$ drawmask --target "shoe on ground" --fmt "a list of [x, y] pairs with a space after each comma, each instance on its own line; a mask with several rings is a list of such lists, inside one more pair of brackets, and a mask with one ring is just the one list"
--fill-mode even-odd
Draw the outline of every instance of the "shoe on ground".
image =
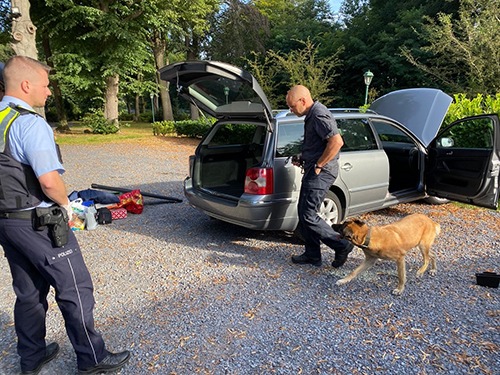
[[34, 369], [30, 370], [22, 369], [22, 374], [38, 374], [44, 365], [52, 360], [56, 357], [59, 352], [60, 348], [58, 344], [55, 342], [52, 343], [46, 346], [46, 353], [45, 355]]
[[344, 249], [336, 251], [335, 254], [335, 258], [333, 262], [332, 261], [332, 265], [334, 268], [338, 268], [344, 265], [347, 260], [349, 253], [354, 249], [354, 245], [350, 243], [344, 248]]
[[321, 258], [315, 258], [307, 256], [305, 253], [297, 256], [292, 256], [292, 262], [296, 264], [310, 264], [317, 267], [321, 266], [322, 262]]
[[128, 361], [130, 357], [130, 352], [126, 350], [122, 352], [116, 353], [109, 353], [101, 362], [94, 366], [90, 368], [83, 370], [79, 369], [78, 374], [97, 374], [111, 372], [118, 370], [124, 366]]

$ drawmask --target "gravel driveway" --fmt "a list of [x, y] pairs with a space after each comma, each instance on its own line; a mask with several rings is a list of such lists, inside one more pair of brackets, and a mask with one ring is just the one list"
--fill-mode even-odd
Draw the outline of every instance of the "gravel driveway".
[[[302, 251], [301, 243], [281, 232], [255, 232], [213, 220], [189, 206], [183, 197], [182, 182], [187, 173], [187, 158], [197, 144], [192, 139], [152, 138], [148, 142], [62, 147], [66, 169], [65, 179], [70, 191], [89, 189], [91, 183], [134, 188], [184, 199], [183, 203], [169, 204], [146, 196], [144, 212], [89, 231], [76, 232], [94, 282], [96, 303], [95, 314], [97, 328], [101, 331], [110, 350], [130, 349], [133, 357], [120, 374], [494, 374], [500, 374], [500, 289], [476, 286], [475, 272], [500, 271], [500, 212], [459, 208], [453, 205], [437, 206], [406, 204], [363, 216], [371, 224], [389, 223], [409, 213], [425, 213], [441, 224], [442, 232], [435, 245], [438, 261], [438, 276], [417, 279], [415, 275], [422, 258], [415, 250], [407, 257], [408, 280], [403, 297], [390, 295], [397, 282], [395, 263], [379, 261], [375, 267], [349, 284], [339, 287], [334, 283], [359, 265], [364, 256], [357, 248], [342, 269], [334, 269], [329, 265], [335, 254], [324, 249], [324, 265], [320, 268], [292, 265], [289, 257]], [[0, 259], [0, 374], [15, 374], [19, 372], [13, 317], [14, 296], [6, 259]], [[62, 318], [51, 293], [47, 339], [61, 344], [60, 356], [42, 369], [41, 374], [76, 374], [76, 358], [66, 335]]]

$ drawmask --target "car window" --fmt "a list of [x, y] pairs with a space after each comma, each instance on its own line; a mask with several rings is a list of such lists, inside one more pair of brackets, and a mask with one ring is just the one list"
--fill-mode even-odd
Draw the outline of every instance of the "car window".
[[493, 149], [494, 131], [493, 124], [490, 118], [474, 118], [476, 119], [465, 120], [461, 123], [455, 124], [439, 135], [436, 145], [439, 148], [454, 148], [477, 149]]
[[382, 142], [396, 142], [414, 144], [414, 141], [405, 133], [401, 130], [397, 128], [393, 125], [387, 122], [375, 119], [372, 119], [372, 123], [374, 126]]
[[208, 146], [233, 145], [245, 145], [256, 144], [263, 145], [265, 138], [265, 126], [254, 124], [238, 124], [226, 123], [219, 125], [207, 144]]
[[367, 119], [338, 119], [337, 122], [339, 131], [343, 138], [344, 144], [341, 150], [342, 152], [372, 150], [377, 148], [377, 144], [373, 133]]
[[303, 142], [304, 130], [304, 122], [295, 122], [293, 123], [288, 123], [284, 124], [282, 123], [278, 125], [277, 143], [276, 152], [276, 157], [286, 157], [296, 155], [301, 152], [301, 147]]

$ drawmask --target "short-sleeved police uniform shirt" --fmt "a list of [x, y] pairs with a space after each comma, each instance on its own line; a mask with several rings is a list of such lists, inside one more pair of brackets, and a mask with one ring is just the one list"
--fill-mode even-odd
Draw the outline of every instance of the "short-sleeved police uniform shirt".
[[[327, 139], [339, 133], [337, 124], [330, 111], [322, 104], [316, 101], [311, 108], [305, 117], [304, 132], [304, 140], [302, 148], [302, 159], [305, 160], [305, 164], [304, 168], [307, 170], [313, 166], [322, 155], [326, 147]], [[338, 154], [336, 157], [322, 167], [336, 177], [338, 174]]]
[[[59, 159], [54, 139], [54, 134], [52, 129], [42, 116], [31, 114], [25, 114], [18, 117], [12, 124], [9, 131], [9, 143], [12, 157], [22, 163], [32, 167], [37, 178], [49, 172], [58, 171], [61, 175], [65, 170]], [[17, 98], [9, 96], [5, 96], [0, 102], [0, 110], [6, 109], [10, 103], [26, 109], [33, 110], [27, 103]]]

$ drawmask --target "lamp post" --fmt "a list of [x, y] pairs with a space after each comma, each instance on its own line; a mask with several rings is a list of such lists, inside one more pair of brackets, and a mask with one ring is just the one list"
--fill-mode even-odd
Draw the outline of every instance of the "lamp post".
[[224, 92], [226, 100], [226, 104], [228, 104], [228, 99], [229, 91], [230, 91], [229, 87], [225, 86], [224, 88]]
[[154, 104], [153, 97], [154, 99], [154, 93], [150, 93], [151, 103], [152, 110], [152, 114], [153, 124], [155, 121]]
[[364, 78], [364, 82], [366, 86], [365, 99], [365, 103], [363, 104], [367, 105], [368, 97], [368, 93], [369, 87], [374, 76], [374, 74], [369, 70], [365, 72], [363, 76]]

